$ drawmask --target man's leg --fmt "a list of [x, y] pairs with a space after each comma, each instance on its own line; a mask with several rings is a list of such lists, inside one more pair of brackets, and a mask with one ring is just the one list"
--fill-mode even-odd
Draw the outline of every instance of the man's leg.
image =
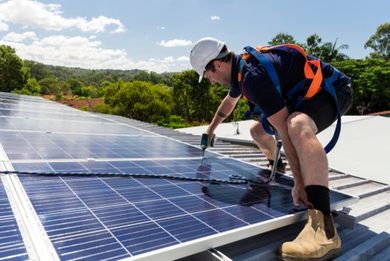
[[309, 259], [322, 258], [328, 258], [338, 254], [341, 250], [341, 243], [334, 225], [330, 210], [329, 192], [328, 185], [328, 163], [326, 154], [321, 144], [316, 137], [317, 129], [316, 123], [305, 113], [297, 112], [291, 114], [288, 120], [288, 126], [289, 136], [297, 153], [308, 199], [315, 209], [308, 211], [308, 220], [305, 227], [295, 240], [291, 242], [287, 242], [282, 245], [281, 252], [283, 258], [305, 258]]
[[297, 153], [305, 185], [319, 185], [328, 187], [328, 163], [326, 154], [321, 144], [316, 136], [317, 130], [316, 124], [314, 122], [307, 114], [296, 112], [291, 114], [288, 120], [288, 128], [290, 139]]
[[[266, 156], [269, 161], [271, 166], [274, 164], [274, 160], [276, 156], [276, 143], [275, 139], [264, 130], [260, 121], [256, 121], [251, 125], [250, 129], [250, 133], [255, 143], [258, 147]], [[284, 172], [285, 170], [285, 166], [280, 158], [276, 164], [277, 164], [277, 171], [280, 172]]]

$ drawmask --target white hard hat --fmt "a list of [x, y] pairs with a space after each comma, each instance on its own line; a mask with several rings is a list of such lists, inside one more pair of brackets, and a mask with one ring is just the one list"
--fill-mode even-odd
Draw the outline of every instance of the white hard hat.
[[221, 51], [225, 45], [225, 43], [217, 39], [210, 37], [206, 37], [197, 41], [194, 45], [191, 51], [190, 56], [190, 62], [195, 71], [199, 74], [199, 83], [202, 79], [205, 71], [205, 68], [209, 62], [215, 59], [224, 57], [231, 51], [224, 52], [223, 54], [219, 55]]

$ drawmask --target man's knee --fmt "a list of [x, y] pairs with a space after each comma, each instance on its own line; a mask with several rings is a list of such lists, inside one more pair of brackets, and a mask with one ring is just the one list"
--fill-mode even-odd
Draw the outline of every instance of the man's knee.
[[257, 123], [257, 122], [253, 124], [252, 124], [250, 128], [250, 133], [252, 137], [258, 136], [257, 135], [258, 129], [259, 127]]
[[255, 122], [250, 128], [250, 133], [253, 138], [259, 137], [257, 138], [262, 138], [268, 134], [264, 131], [260, 122]]
[[292, 141], [300, 141], [300, 140], [312, 137], [317, 132], [317, 128], [316, 125], [312, 119], [307, 115], [303, 113], [294, 113], [289, 116], [287, 124], [288, 129], [288, 133]]

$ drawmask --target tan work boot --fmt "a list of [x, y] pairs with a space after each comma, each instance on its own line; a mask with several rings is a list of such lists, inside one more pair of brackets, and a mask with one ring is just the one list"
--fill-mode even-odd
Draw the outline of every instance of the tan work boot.
[[[327, 260], [340, 254], [341, 252], [341, 241], [333, 224], [332, 217], [327, 218], [328, 234], [332, 234], [332, 236], [329, 240], [326, 235], [324, 215], [319, 210], [313, 209], [308, 209], [308, 219], [304, 228], [300, 233], [295, 240], [283, 243], [280, 249], [280, 255], [283, 260]], [[329, 230], [334, 230], [329, 232]]]

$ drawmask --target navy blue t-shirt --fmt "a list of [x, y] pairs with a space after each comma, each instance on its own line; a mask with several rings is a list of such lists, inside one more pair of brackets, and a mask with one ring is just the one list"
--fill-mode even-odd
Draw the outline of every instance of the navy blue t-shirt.
[[[237, 74], [238, 66], [241, 56], [237, 55], [233, 58], [231, 87], [229, 93], [230, 97], [236, 97], [245, 94], [250, 101], [258, 105], [266, 116], [268, 117], [279, 111], [285, 106], [290, 107], [293, 101], [286, 100], [286, 93], [299, 82], [305, 79], [304, 70], [305, 59], [302, 54], [294, 51], [290, 52], [281, 50], [272, 50], [263, 54], [273, 64], [279, 79], [282, 95], [280, 95], [270, 78], [268, 73], [255, 57], [250, 57], [243, 66], [242, 73], [242, 82], [238, 84]], [[333, 66], [322, 62], [322, 73], [324, 78], [330, 77], [333, 72]], [[341, 73], [339, 77], [334, 84], [335, 88], [338, 86], [347, 84], [350, 80], [350, 78]], [[306, 80], [305, 87], [309, 86], [312, 81]], [[305, 95], [305, 89], [303, 89], [301, 95]], [[308, 56], [312, 59], [316, 58]]]

